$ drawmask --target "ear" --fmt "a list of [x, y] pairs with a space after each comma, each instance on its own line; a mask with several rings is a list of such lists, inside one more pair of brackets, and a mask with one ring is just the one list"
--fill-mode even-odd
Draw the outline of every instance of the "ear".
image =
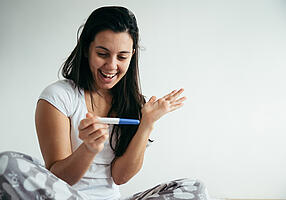
[[132, 55], [133, 56], [136, 50], [134, 49], [133, 48]]

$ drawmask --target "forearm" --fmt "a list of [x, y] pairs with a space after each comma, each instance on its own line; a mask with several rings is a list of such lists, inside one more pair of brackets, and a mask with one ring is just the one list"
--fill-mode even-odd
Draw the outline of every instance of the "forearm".
[[89, 151], [86, 147], [84, 143], [82, 143], [75, 152], [74, 151], [71, 155], [64, 159], [56, 162], [51, 166], [50, 171], [58, 177], [66, 182], [70, 185], [73, 185], [79, 181], [88, 169], [94, 158], [96, 154]]
[[135, 135], [132, 139], [127, 148], [125, 153], [120, 157], [115, 160], [112, 164], [112, 177], [116, 184], [121, 184], [125, 183], [137, 173], [141, 168], [143, 163], [144, 155], [147, 143], [151, 132], [153, 128], [154, 123], [164, 115], [179, 108], [183, 106], [183, 102], [187, 99], [184, 97], [177, 99], [184, 89], [180, 89], [179, 91], [175, 90], [161, 98], [157, 100], [155, 96], [152, 96], [148, 102], [144, 104], [141, 110], [142, 114], [141, 122]]
[[120, 157], [115, 160], [112, 166], [112, 176], [116, 184], [123, 184], [125, 183], [133, 177], [141, 168], [143, 163], [144, 157], [144, 155], [150, 134], [153, 128], [153, 124], [145, 122], [141, 122], [136, 133], [129, 144], [124, 154]]

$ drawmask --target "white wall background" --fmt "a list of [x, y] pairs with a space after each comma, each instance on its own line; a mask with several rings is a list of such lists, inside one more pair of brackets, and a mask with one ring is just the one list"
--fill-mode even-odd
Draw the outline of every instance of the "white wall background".
[[0, 151], [12, 150], [26, 153], [41, 158], [34, 125], [34, 114], [37, 98], [44, 87], [57, 79], [58, 69], [75, 46], [77, 29], [94, 9], [103, 5], [123, 5], [131, 9], [137, 17], [141, 33], [141, 45], [145, 49], [140, 55], [142, 89], [146, 96], [154, 95], [161, 96], [174, 89], [183, 87], [188, 98], [183, 108], [164, 117], [157, 124], [152, 136], [155, 141], [146, 153], [143, 169], [128, 183], [121, 187], [124, 196], [149, 188], [160, 182], [183, 177], [200, 178], [206, 185], [211, 196], [219, 198], [286, 198], [286, 150], [285, 146], [286, 132], [286, 0], [253, 0], [231, 1], [227, 0], [205, 1], [151, 1], [75, 1], [0, 0], [0, 124], [1, 128]]

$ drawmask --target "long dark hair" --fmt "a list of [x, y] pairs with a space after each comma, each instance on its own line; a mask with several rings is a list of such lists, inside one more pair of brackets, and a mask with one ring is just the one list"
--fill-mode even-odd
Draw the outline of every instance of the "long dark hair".
[[[95, 82], [90, 69], [87, 56], [90, 43], [93, 41], [97, 33], [106, 30], [111, 30], [114, 32], [127, 32], [131, 37], [133, 41], [133, 48], [135, 51], [131, 59], [129, 67], [126, 73], [118, 83], [111, 89], [112, 98], [111, 107], [107, 116], [114, 114], [118, 117], [141, 119], [142, 114], [141, 109], [145, 101], [144, 97], [141, 93], [138, 64], [138, 53], [139, 45], [138, 47], [139, 32], [136, 19], [133, 13], [126, 8], [116, 6], [100, 7], [93, 11], [85, 23], [75, 48], [65, 62], [62, 69], [62, 74], [64, 78], [72, 80], [79, 89], [83, 89], [91, 92], [96, 91]], [[125, 151], [127, 147], [137, 130], [139, 126], [116, 126], [115, 124], [110, 139], [110, 144], [117, 157], [122, 155]]]

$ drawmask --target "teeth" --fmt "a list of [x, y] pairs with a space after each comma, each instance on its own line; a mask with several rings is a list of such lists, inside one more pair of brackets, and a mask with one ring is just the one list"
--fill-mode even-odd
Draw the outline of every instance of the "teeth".
[[109, 78], [113, 78], [116, 74], [117, 73], [113, 74], [107, 74], [101, 71], [101, 72], [105, 77]]

